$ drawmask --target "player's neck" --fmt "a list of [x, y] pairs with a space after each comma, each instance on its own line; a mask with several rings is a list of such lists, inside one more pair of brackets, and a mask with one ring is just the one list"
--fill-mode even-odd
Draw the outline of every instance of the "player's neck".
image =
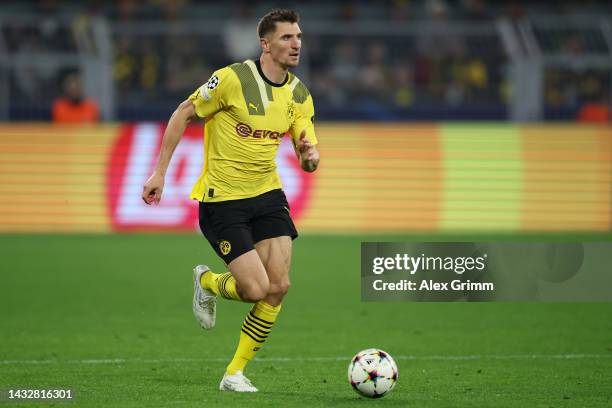
[[262, 55], [259, 60], [261, 70], [264, 76], [270, 81], [276, 84], [281, 84], [285, 82], [288, 74], [288, 68], [280, 65], [276, 63], [270, 58], [265, 55]]

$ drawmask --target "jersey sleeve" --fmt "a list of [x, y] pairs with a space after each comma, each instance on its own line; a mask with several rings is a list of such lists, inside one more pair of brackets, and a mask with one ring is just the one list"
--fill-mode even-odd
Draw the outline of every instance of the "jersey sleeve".
[[312, 96], [308, 95], [304, 102], [295, 104], [296, 114], [295, 119], [290, 129], [293, 141], [295, 146], [303, 131], [305, 131], [305, 138], [315, 146], [318, 142], [314, 129], [314, 108]]
[[213, 115], [226, 107], [232, 87], [232, 78], [227, 67], [214, 72], [209, 79], [187, 98], [194, 104], [197, 116], [201, 118], [205, 118]]

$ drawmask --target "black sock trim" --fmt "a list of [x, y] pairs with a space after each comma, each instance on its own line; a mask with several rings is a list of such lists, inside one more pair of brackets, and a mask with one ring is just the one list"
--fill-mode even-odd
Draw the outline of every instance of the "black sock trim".
[[273, 325], [269, 326], [263, 325], [263, 324], [258, 322], [251, 318], [251, 316], [247, 315], [245, 319], [245, 321], [247, 321], [253, 325], [261, 329], [261, 330], [269, 332], [272, 329]]
[[247, 327], [262, 337], [266, 337], [269, 335], [270, 331], [262, 330], [262, 329], [258, 327], [253, 325], [245, 320], [243, 323], [243, 327]]
[[226, 273], [220, 278], [218, 286], [219, 290], [221, 294], [224, 298], [230, 299], [231, 297], [229, 293], [226, 288], [226, 286], [227, 282], [231, 276], [231, 274], [230, 273]]
[[275, 322], [270, 322], [260, 318], [256, 316], [250, 311], [249, 314], [251, 317], [266, 324], [270, 326], [270, 329], [274, 323]]
[[255, 335], [250, 333], [243, 327], [241, 330], [241, 331], [255, 341], [259, 343], [263, 343], [265, 341], [265, 337], [263, 340], [260, 340], [254, 337]]

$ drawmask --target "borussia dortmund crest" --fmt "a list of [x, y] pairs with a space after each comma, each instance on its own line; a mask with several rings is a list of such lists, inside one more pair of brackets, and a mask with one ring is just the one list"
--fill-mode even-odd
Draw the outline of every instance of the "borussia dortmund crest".
[[229, 254], [231, 250], [231, 245], [227, 240], [223, 240], [219, 242], [219, 247], [222, 254], [225, 255]]

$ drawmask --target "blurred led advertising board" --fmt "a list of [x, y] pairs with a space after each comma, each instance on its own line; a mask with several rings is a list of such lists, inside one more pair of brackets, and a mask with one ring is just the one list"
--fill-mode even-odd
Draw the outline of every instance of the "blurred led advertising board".
[[[598, 232], [611, 230], [612, 127], [570, 124], [552, 125], [519, 125], [499, 123], [434, 124], [325, 123], [316, 127], [322, 163], [316, 173], [310, 174], [300, 171], [289, 137], [283, 138], [277, 158], [278, 169], [297, 225], [303, 232], [545, 232], [566, 231]], [[161, 122], [106, 125], [66, 126], [39, 124], [7, 124], [0, 126], [0, 232], [66, 232], [195, 231], [197, 227], [197, 203], [189, 199], [189, 193], [203, 166], [203, 145], [202, 125], [190, 125], [178, 146], [167, 174], [163, 198], [160, 206], [145, 206], [140, 197], [142, 186], [154, 167], [165, 127]]]

